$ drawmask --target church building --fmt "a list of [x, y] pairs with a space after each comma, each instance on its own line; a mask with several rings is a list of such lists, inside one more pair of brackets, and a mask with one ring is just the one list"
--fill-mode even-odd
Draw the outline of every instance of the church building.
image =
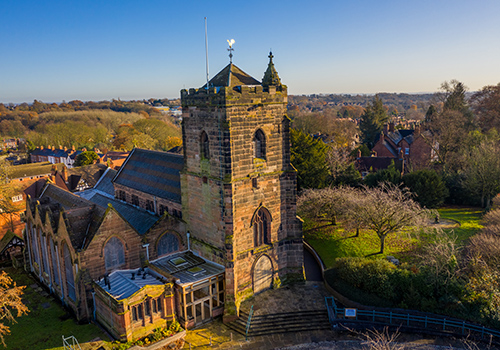
[[27, 201], [25, 238], [31, 271], [81, 319], [95, 319], [119, 340], [135, 340], [175, 319], [188, 329], [220, 316], [229, 322], [238, 316], [240, 303], [254, 294], [290, 281], [303, 279], [302, 221], [296, 216], [296, 171], [290, 163], [290, 147], [289, 120], [286, 115], [287, 89], [281, 82], [270, 54], [268, 66], [261, 83], [231, 62], [202, 88], [181, 90], [183, 155], [134, 148], [119, 171], [108, 169], [93, 189], [74, 194], [64, 190], [49, 182], [39, 198], [31, 198]]

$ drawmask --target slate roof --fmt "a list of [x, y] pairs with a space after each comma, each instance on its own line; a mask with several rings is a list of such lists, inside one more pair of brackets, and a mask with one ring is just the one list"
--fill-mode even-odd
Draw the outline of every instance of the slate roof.
[[94, 189], [107, 194], [111, 196], [112, 197], [114, 197], [114, 189], [112, 181], [112, 179], [116, 176], [117, 172], [116, 170], [109, 168], [108, 168], [102, 176], [94, 187]]
[[[262, 85], [259, 81], [243, 71], [232, 63], [230, 63], [209, 81], [209, 87], [234, 87], [244, 85]], [[205, 85], [201, 88], [206, 88], [206, 83]]]
[[110, 203], [116, 211], [141, 235], [147, 232], [159, 219], [159, 217], [150, 213], [143, 209], [135, 207], [121, 201], [109, 197], [95, 191], [94, 194], [87, 200], [97, 205], [105, 210]]
[[183, 167], [184, 160], [182, 155], [165, 152], [147, 150], [135, 148], [131, 153], [115, 177], [112, 182], [118, 184], [161, 198], [167, 199], [179, 203], [181, 202], [181, 194], [180, 171]]
[[39, 210], [42, 220], [45, 220], [48, 211], [52, 227], [56, 232], [60, 216], [60, 210], [64, 209], [63, 214], [71, 241], [72, 245], [75, 249], [82, 249], [85, 242], [89, 242], [98, 227], [101, 220], [106, 210], [97, 206], [93, 203], [74, 194], [60, 188], [53, 184], [48, 183], [39, 199]]
[[[151, 262], [151, 264], [173, 276], [178, 279], [181, 285], [187, 284], [206, 279], [224, 272], [225, 271], [224, 267], [215, 263], [205, 260], [189, 251], [185, 251], [162, 257]], [[177, 265], [173, 261], [180, 258], [186, 261]], [[198, 268], [196, 272], [190, 270], [194, 268]]]
[[[137, 274], [140, 269], [128, 270], [120, 270], [114, 271], [108, 276], [110, 289], [106, 284], [104, 278], [97, 281], [95, 283], [117, 300], [122, 300], [130, 297], [143, 288], [149, 286], [159, 286], [164, 285], [166, 281], [162, 281], [160, 276], [147, 268], [145, 268], [146, 275], [144, 279], [142, 273], [139, 277]], [[132, 273], [134, 273], [134, 280], [132, 280]]]

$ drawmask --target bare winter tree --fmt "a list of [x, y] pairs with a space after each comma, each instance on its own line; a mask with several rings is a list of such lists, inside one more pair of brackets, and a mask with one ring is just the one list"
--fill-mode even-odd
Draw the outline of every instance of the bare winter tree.
[[359, 217], [362, 222], [364, 227], [374, 231], [380, 239], [380, 250], [379, 254], [383, 254], [385, 241], [387, 236], [409, 226], [420, 227], [426, 224], [426, 211], [421, 208], [418, 203], [411, 199], [411, 194], [398, 188], [385, 183], [375, 188], [364, 187], [359, 198], [362, 202], [358, 207], [359, 213]]

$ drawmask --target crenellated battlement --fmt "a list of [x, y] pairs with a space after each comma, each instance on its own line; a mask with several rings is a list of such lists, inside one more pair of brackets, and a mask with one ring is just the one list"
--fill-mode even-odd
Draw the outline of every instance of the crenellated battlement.
[[240, 85], [232, 87], [227, 86], [193, 89], [195, 88], [185, 89], [181, 90], [181, 99], [183, 107], [194, 106], [206, 106], [235, 105], [253, 103], [258, 100], [261, 104], [268, 103], [287, 103], [287, 85], [273, 86], [269, 86], [266, 88], [261, 85]]

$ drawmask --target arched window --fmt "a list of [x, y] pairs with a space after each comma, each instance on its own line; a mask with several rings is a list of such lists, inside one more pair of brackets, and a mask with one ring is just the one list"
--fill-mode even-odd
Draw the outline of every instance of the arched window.
[[207, 133], [204, 131], [202, 131], [200, 139], [201, 153], [202, 160], [203, 159], [210, 159], [209, 139]]
[[157, 252], [158, 256], [160, 256], [168, 254], [176, 251], [179, 250], [179, 243], [178, 239], [175, 235], [170, 233], [165, 233], [159, 240], [157, 246]]
[[53, 240], [51, 236], [50, 238], [50, 248], [52, 260], [52, 274], [54, 277], [54, 283], [58, 285], [60, 284], [59, 273], [59, 269], [57, 255], [56, 248]]
[[74, 278], [72, 261], [70, 253], [68, 248], [66, 244], [64, 244], [63, 251], [64, 257], [65, 271], [66, 283], [68, 295], [69, 299], [76, 300], [76, 296]]
[[255, 133], [253, 141], [254, 143], [254, 157], [256, 158], [260, 158], [265, 159], [266, 157], [266, 147], [265, 136], [262, 130], [258, 129]]
[[106, 244], [104, 249], [105, 261], [105, 265], [106, 271], [120, 266], [124, 264], [125, 262], [124, 246], [120, 239], [116, 237], [112, 237]]
[[268, 211], [264, 208], [260, 208], [258, 212], [255, 215], [253, 220], [254, 238], [254, 244], [256, 247], [265, 244], [270, 244], [270, 229], [271, 217]]

